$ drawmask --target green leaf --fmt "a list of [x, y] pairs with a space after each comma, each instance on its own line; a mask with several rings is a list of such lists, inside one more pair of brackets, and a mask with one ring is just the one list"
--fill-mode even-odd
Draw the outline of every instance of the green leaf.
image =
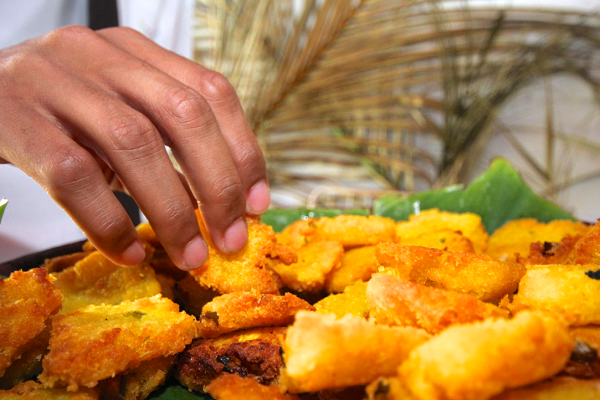
[[177, 380], [172, 379], [164, 386], [152, 393], [147, 399], [152, 400], [214, 400], [210, 395], [196, 392], [191, 392], [176, 381]]
[[8, 202], [9, 201], [5, 198], [4, 198], [0, 200], [0, 222], [1, 222], [4, 212], [5, 209]]
[[402, 220], [408, 220], [409, 215], [422, 210], [437, 208], [444, 211], [461, 213], [470, 212], [480, 215], [489, 234], [509, 221], [520, 218], [534, 218], [542, 222], [548, 222], [554, 220], [576, 220], [573, 216], [552, 203], [536, 195], [525, 183], [519, 174], [506, 159], [498, 158], [493, 161], [488, 169], [471, 183], [468, 187], [454, 186], [438, 190], [425, 191], [404, 198], [397, 196], [385, 196], [375, 202], [374, 207], [374, 214], [389, 217], [397, 221]]
[[370, 215], [370, 211], [367, 209], [352, 209], [348, 210], [330, 209], [316, 209], [312, 210], [304, 209], [271, 209], [262, 215], [261, 221], [266, 224], [272, 226], [275, 232], [279, 232], [288, 225], [297, 220], [304, 218], [334, 217], [342, 214], [359, 215]]

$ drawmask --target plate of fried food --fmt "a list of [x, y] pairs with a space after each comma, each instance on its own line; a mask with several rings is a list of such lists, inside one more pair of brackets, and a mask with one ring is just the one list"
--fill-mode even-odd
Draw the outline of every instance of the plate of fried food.
[[137, 227], [146, 249], [146, 261], [130, 268], [114, 265], [87, 243], [60, 251], [40, 264], [22, 266], [0, 282], [0, 399], [287, 399], [450, 400], [591, 399], [600, 397], [600, 224], [583, 223], [532, 193], [509, 163], [498, 158], [472, 185], [416, 194], [408, 198], [390, 197], [380, 199], [372, 210], [271, 210], [260, 219], [248, 219], [249, 241], [243, 249], [232, 255], [221, 254], [209, 242], [210, 256], [204, 265], [190, 273], [176, 269], [147, 223]]

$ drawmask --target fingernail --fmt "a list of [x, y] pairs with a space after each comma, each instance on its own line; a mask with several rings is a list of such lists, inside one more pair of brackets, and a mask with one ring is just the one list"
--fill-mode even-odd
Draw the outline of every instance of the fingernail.
[[129, 265], [135, 265], [140, 263], [144, 260], [145, 256], [145, 252], [140, 240], [136, 240], [122, 253], [121, 258], [124, 264]]
[[199, 267], [205, 263], [208, 257], [208, 248], [205, 241], [199, 236], [197, 236], [189, 242], [186, 246], [183, 253], [183, 268], [188, 269], [194, 269]]
[[235, 252], [241, 249], [246, 243], [248, 238], [248, 234], [247, 227], [244, 220], [240, 218], [231, 225], [225, 232], [223, 240], [224, 246], [227, 250], [231, 252]]
[[268, 208], [270, 204], [270, 194], [268, 186], [265, 181], [260, 181], [252, 187], [248, 195], [246, 203], [247, 207], [247, 212], [253, 214], [261, 214], [265, 212]]

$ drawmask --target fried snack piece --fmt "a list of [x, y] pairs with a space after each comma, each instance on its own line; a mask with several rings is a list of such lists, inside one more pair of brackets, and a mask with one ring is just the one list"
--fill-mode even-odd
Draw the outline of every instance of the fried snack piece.
[[501, 262], [483, 254], [445, 251], [417, 246], [406, 246], [394, 243], [380, 243], [376, 249], [376, 256], [381, 266], [379, 272], [426, 285], [455, 291], [471, 295], [482, 301], [498, 301], [505, 295], [514, 293], [520, 279], [526, 272], [526, 268], [517, 263], [509, 262]]
[[397, 377], [381, 377], [368, 385], [365, 390], [367, 395], [367, 400], [410, 400], [412, 396], [403, 385]]
[[206, 392], [217, 400], [263, 400], [267, 399], [272, 400], [301, 400], [298, 396], [293, 394], [283, 393], [280, 388], [274, 385], [268, 386], [259, 384], [257, 381], [251, 378], [244, 378], [234, 374], [222, 374], [216, 378], [209, 384], [205, 388]]
[[492, 398], [491, 400], [594, 400], [600, 398], [600, 379], [588, 380], [582, 380], [565, 377], [557, 377], [550, 380], [523, 388], [509, 390]]
[[575, 246], [581, 237], [582, 236], [566, 236], [559, 241], [561, 242], [535, 242], [530, 245], [529, 256], [526, 258], [518, 256], [516, 261], [526, 266], [533, 265], [563, 264], [567, 264]]
[[367, 303], [367, 298], [366, 294], [367, 282], [357, 282], [346, 287], [343, 293], [330, 295], [326, 297], [314, 304], [316, 311], [322, 314], [334, 314], [337, 318], [341, 318], [348, 314], [349, 314], [364, 318], [369, 318], [369, 309]]
[[316, 220], [312, 218], [302, 218], [288, 225], [280, 232], [276, 234], [276, 242], [296, 250], [308, 244], [308, 236], [313, 235], [315, 228], [314, 221]]
[[509, 388], [514, 388], [537, 382], [554, 375], [561, 370], [569, 358], [574, 344], [565, 326], [556, 320], [534, 312], [521, 312], [512, 320], [497, 319], [450, 327], [413, 351], [399, 369], [399, 377], [416, 399], [439, 400], [484, 400]]
[[235, 292], [217, 297], [203, 307], [198, 324], [198, 337], [213, 338], [229, 332], [244, 329], [269, 326], [281, 326], [291, 324], [296, 313], [301, 310], [314, 311], [314, 307], [307, 302], [290, 293], [286, 293], [284, 296], [268, 294], [262, 294], [255, 291], [251, 292]]
[[569, 262], [575, 264], [600, 264], [600, 221], [588, 230], [586, 234], [574, 245], [574, 249], [569, 256]]
[[562, 317], [569, 325], [577, 326], [600, 323], [600, 298], [598, 294], [600, 290], [600, 280], [594, 279], [587, 275], [586, 272], [598, 269], [598, 265], [590, 264], [586, 265], [552, 265], [530, 268], [521, 280], [518, 293], [514, 296], [509, 308], [513, 313], [526, 309], [532, 309], [541, 310]]
[[202, 287], [214, 290], [222, 294], [243, 291], [255, 290], [262, 293], [278, 294], [281, 284], [280, 280], [276, 273], [267, 267], [269, 260], [277, 257], [276, 248], [276, 239], [272, 228], [253, 218], [247, 218], [249, 239], [246, 245], [236, 253], [230, 254], [222, 253], [215, 248], [207, 234], [204, 235], [209, 246], [209, 258], [204, 265], [190, 272]]
[[47, 259], [45, 261], [40, 267], [47, 269], [49, 273], [59, 272], [69, 267], [71, 267], [76, 263], [86, 257], [91, 252], [85, 252], [81, 251], [83, 252], [78, 252], [59, 256]]
[[344, 253], [340, 265], [331, 272], [326, 281], [325, 286], [327, 293], [338, 293], [343, 292], [346, 287], [351, 284], [358, 281], [366, 281], [370, 279], [372, 274], [377, 271], [379, 264], [376, 255], [375, 246], [365, 246], [348, 250]]
[[203, 306], [214, 299], [215, 297], [219, 296], [219, 293], [213, 290], [202, 287], [193, 276], [188, 273], [181, 281], [177, 282], [176, 289], [176, 295], [178, 302], [182, 304], [185, 311], [191, 315], [195, 316], [196, 318], [200, 318]]
[[127, 370], [127, 371], [114, 377], [99, 382], [97, 387], [102, 400], [139, 400], [144, 399], [150, 395], [154, 390], [164, 383], [170, 370], [176, 363], [177, 357], [175, 355], [164, 357], [158, 357], [141, 363], [139, 367]]
[[426, 232], [418, 236], [403, 239], [399, 242], [404, 245], [413, 245], [438, 249], [442, 250], [474, 253], [475, 249], [470, 239], [465, 236], [459, 231], [448, 229], [442, 229], [431, 232]]
[[530, 253], [530, 244], [538, 242], [560, 242], [564, 237], [569, 236], [575, 237], [584, 235], [590, 228], [583, 223], [565, 220], [559, 220], [546, 223], [539, 222], [535, 219], [529, 218], [508, 221], [505, 225], [498, 229], [490, 236], [486, 253], [496, 259], [515, 261], [517, 253], [520, 257], [527, 258]]
[[413, 349], [429, 339], [429, 335], [422, 330], [409, 327], [389, 327], [375, 324], [362, 318], [349, 315], [337, 320], [335, 316], [308, 312], [299, 312], [296, 316], [296, 321], [288, 330], [283, 347], [286, 368], [282, 372], [282, 381], [291, 393], [298, 393], [366, 384], [381, 376], [390, 376], [395, 375], [397, 368]]
[[176, 372], [176, 377], [180, 382], [191, 390], [203, 391], [205, 386], [221, 375], [234, 374], [251, 378], [262, 384], [268, 385], [278, 382], [282, 364], [280, 338], [285, 332], [287, 328], [283, 327], [271, 327], [269, 328], [257, 328], [235, 332], [211, 339], [196, 339], [180, 356]]
[[46, 327], [46, 322], [48, 318], [59, 310], [63, 297], [60, 291], [54, 287], [46, 269], [37, 268], [26, 272], [20, 271], [13, 272], [8, 279], [0, 280], [0, 376], [2, 376], [11, 363], [27, 350], [27, 343], [41, 333]]
[[76, 392], [69, 392], [63, 388], [45, 388], [37, 382], [31, 381], [27, 381], [10, 390], [6, 391], [0, 390], [0, 399], [5, 400], [98, 400], [99, 398], [98, 394], [93, 390], [89, 389], [81, 389]]
[[297, 250], [298, 261], [288, 266], [281, 262], [275, 262], [271, 264], [271, 268], [280, 276], [282, 281], [285, 286], [297, 292], [319, 292], [324, 288], [326, 280], [331, 271], [337, 268], [341, 262], [344, 251], [343, 247], [339, 242], [333, 241], [321, 241], [308, 244]]
[[25, 345], [23, 353], [17, 358], [11, 364], [0, 378], [0, 389], [8, 390], [23, 382], [33, 379], [42, 372], [42, 358], [47, 352], [50, 335], [50, 330], [48, 325], [43, 331]]
[[391, 276], [380, 274], [375, 274], [368, 283], [366, 292], [370, 314], [378, 323], [393, 326], [411, 326], [421, 328], [432, 334], [438, 333], [452, 325], [481, 321], [487, 318], [508, 318], [508, 313], [504, 310], [491, 304], [485, 303], [469, 295], [425, 286], [421, 284], [402, 280]]
[[49, 352], [42, 362], [44, 370], [39, 379], [47, 388], [67, 383], [69, 391], [76, 390], [79, 386], [94, 387], [99, 380], [109, 378], [128, 369], [138, 367], [140, 363], [157, 357], [168, 356], [181, 352], [196, 336], [195, 318], [179, 311], [179, 307], [170, 300], [158, 295], [154, 297], [122, 302], [118, 305], [94, 305], [88, 306], [68, 315], [57, 316], [52, 322]]
[[464, 213], [460, 214], [431, 209], [422, 211], [416, 215], [411, 215], [408, 222], [403, 221], [396, 223], [396, 233], [397, 241], [404, 244], [405, 240], [414, 239], [427, 233], [431, 233], [445, 230], [460, 231], [464, 236], [470, 240], [473, 245], [474, 249], [477, 253], [485, 252], [487, 247], [488, 235], [482, 223], [480, 216], [472, 213]]
[[161, 293], [161, 286], [155, 275], [154, 270], [144, 263], [133, 266], [120, 266], [113, 263], [99, 252], [94, 251], [73, 266], [52, 275], [56, 278], [53, 284], [63, 292], [64, 298], [60, 314], [69, 314], [83, 307], [94, 304], [116, 304], [125, 300], [132, 300], [152, 296]]

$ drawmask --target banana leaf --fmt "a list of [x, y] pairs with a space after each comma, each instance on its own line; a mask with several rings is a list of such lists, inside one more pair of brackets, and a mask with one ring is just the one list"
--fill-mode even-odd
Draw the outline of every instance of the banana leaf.
[[4, 212], [5, 209], [8, 202], [8, 200], [4, 198], [0, 200], [0, 222], [1, 222]]

